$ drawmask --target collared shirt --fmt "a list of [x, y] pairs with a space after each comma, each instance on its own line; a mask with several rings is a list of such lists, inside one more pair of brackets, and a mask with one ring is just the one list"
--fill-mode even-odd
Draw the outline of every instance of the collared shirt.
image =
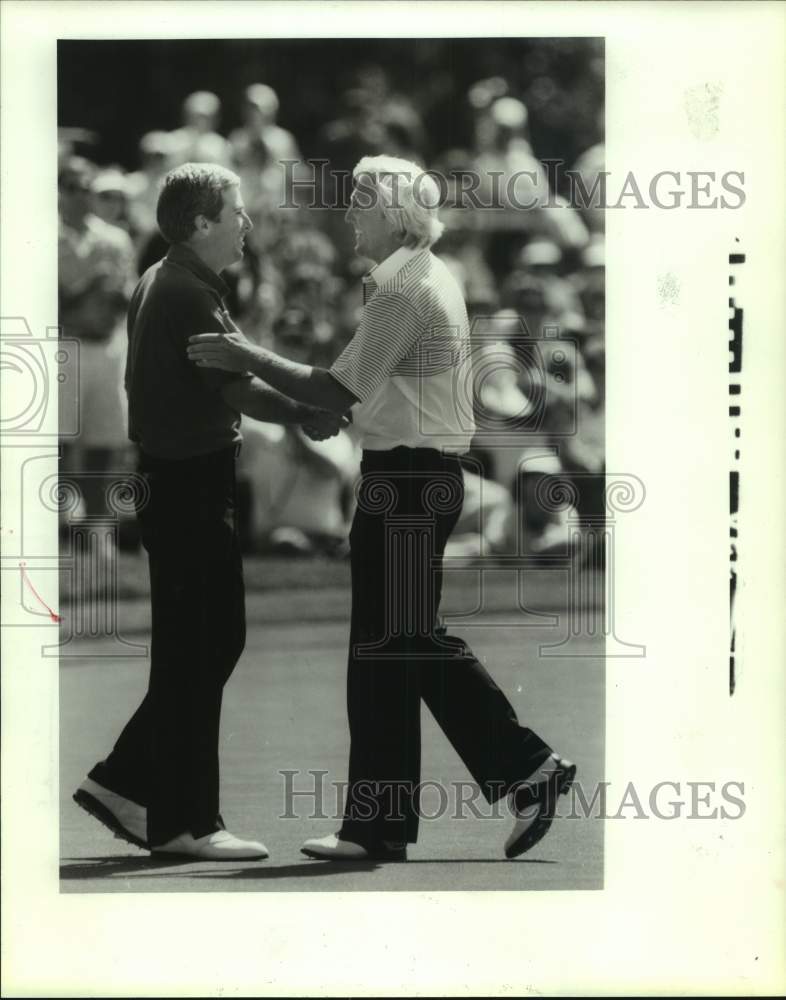
[[364, 281], [364, 308], [357, 332], [330, 370], [331, 374], [360, 401], [353, 409], [353, 425], [361, 434], [363, 447], [369, 450], [389, 450], [399, 446], [442, 449], [459, 453], [468, 451], [475, 429], [473, 414], [473, 382], [467, 312], [460, 288], [447, 266], [428, 250], [401, 247], [371, 271]]
[[203, 332], [226, 330], [224, 299], [228, 289], [222, 278], [205, 265], [193, 250], [181, 243], [170, 246], [167, 256], [144, 273], [132, 295], [128, 316], [128, 349], [125, 382], [129, 403], [129, 437], [151, 456], [168, 459], [182, 459], [210, 453], [240, 442], [240, 414], [225, 402], [220, 389], [227, 383], [251, 376], [198, 367], [187, 356], [188, 337]]

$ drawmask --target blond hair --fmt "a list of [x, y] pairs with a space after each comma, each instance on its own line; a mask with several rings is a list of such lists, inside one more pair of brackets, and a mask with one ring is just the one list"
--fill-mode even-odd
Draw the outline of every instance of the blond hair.
[[415, 248], [431, 247], [442, 234], [445, 225], [437, 218], [440, 196], [439, 189], [433, 178], [417, 164], [400, 158], [382, 155], [362, 158], [353, 169], [353, 179], [369, 178], [379, 198], [383, 213], [393, 229], [401, 236], [403, 245]]

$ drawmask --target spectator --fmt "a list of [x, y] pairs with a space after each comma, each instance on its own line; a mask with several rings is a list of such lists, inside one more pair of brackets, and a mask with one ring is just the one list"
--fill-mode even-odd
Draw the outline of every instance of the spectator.
[[[472, 454], [495, 482], [507, 488], [514, 501], [508, 508], [503, 531], [507, 550], [537, 552], [555, 551], [568, 545], [567, 521], [571, 511], [552, 511], [540, 501], [542, 477], [563, 474], [564, 468], [560, 455], [560, 433], [565, 431], [565, 420], [574, 414], [571, 408], [572, 392], [563, 390], [555, 375], [567, 376], [565, 362], [560, 363], [561, 371], [557, 374], [544, 346], [526, 335], [518, 317], [509, 311], [503, 311], [486, 321], [475, 335], [480, 339], [475, 358], [476, 421], [479, 432], [489, 440], [501, 444], [483, 450], [473, 449]], [[497, 541], [498, 551], [505, 546]]]
[[245, 90], [243, 108], [244, 125], [231, 133], [229, 137], [233, 160], [238, 171], [245, 167], [250, 159], [255, 157], [254, 147], [259, 143], [263, 144], [272, 162], [288, 160], [300, 160], [300, 153], [294, 135], [275, 123], [279, 108], [279, 100], [274, 90], [265, 84], [257, 83], [250, 86]]
[[138, 248], [150, 239], [151, 235], [158, 232], [156, 220], [156, 209], [160, 184], [166, 174], [174, 163], [175, 149], [171, 134], [160, 130], [147, 132], [138, 143], [141, 162], [140, 169], [128, 175], [127, 186], [130, 202], [130, 216], [133, 230], [137, 233]]
[[603, 339], [605, 322], [605, 276], [604, 243], [602, 236], [596, 236], [582, 252], [580, 268], [571, 278], [571, 282], [579, 298], [585, 318], [585, 336]]
[[601, 142], [584, 151], [574, 164], [573, 169], [581, 180], [581, 188], [576, 184], [575, 192], [577, 196], [575, 200], [581, 202], [575, 206], [580, 209], [588, 227], [593, 234], [603, 233], [605, 225], [605, 213], [599, 186], [595, 195], [591, 196], [593, 191], [599, 183], [601, 175], [605, 168], [605, 148]]
[[118, 168], [112, 168], [98, 172], [93, 179], [91, 186], [92, 197], [91, 204], [95, 215], [110, 225], [116, 226], [129, 233], [131, 229], [129, 189], [126, 175]]
[[[58, 261], [59, 323], [64, 336], [78, 340], [80, 347], [80, 362], [77, 392], [81, 432], [76, 440], [63, 441], [63, 469], [72, 472], [102, 473], [124, 465], [124, 456], [128, 448], [126, 429], [126, 403], [123, 385], [125, 350], [123, 327], [128, 300], [135, 278], [133, 245], [129, 236], [123, 229], [105, 222], [91, 211], [91, 187], [96, 175], [94, 166], [82, 158], [70, 157], [60, 167], [58, 177], [59, 213]], [[106, 485], [97, 477], [86, 476], [82, 483], [86, 514], [107, 513], [103, 491]]]
[[170, 134], [173, 148], [173, 164], [178, 165], [188, 162], [208, 162], [230, 167], [232, 159], [231, 148], [227, 140], [217, 132], [221, 109], [221, 102], [215, 94], [207, 91], [198, 91], [188, 96], [183, 103], [183, 126]]
[[507, 235], [499, 236], [495, 242], [498, 249], [492, 262], [498, 271], [510, 250], [511, 234], [536, 233], [546, 234], [561, 247], [582, 247], [587, 241], [586, 229], [577, 213], [565, 203], [554, 206], [545, 170], [535, 157], [529, 140], [528, 113], [526, 106], [516, 98], [506, 96], [495, 99], [477, 118], [475, 132], [476, 148], [472, 166], [479, 180], [477, 195], [480, 205], [495, 206], [478, 214], [485, 228]]
[[[531, 310], [532, 332], [539, 336], [543, 322], [550, 322], [562, 325], [563, 317], [568, 313], [582, 314], [582, 307], [579, 297], [570, 282], [561, 276], [563, 257], [560, 247], [553, 241], [543, 238], [535, 238], [513, 254], [512, 269], [503, 282], [502, 296], [507, 306], [517, 306], [517, 298], [527, 289], [527, 309]], [[530, 320], [530, 315], [525, 315], [524, 319]]]

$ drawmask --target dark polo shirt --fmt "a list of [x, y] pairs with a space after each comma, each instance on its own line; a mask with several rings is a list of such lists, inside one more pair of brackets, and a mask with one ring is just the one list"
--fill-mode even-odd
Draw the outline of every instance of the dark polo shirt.
[[131, 298], [128, 315], [128, 349], [125, 382], [129, 405], [129, 436], [148, 455], [166, 459], [182, 459], [214, 452], [240, 442], [240, 414], [224, 401], [220, 388], [229, 382], [251, 376], [198, 367], [186, 357], [188, 338], [193, 334], [227, 329], [222, 317], [227, 286], [188, 246], [177, 244], [171, 246], [165, 258], [148, 269], [139, 281]]

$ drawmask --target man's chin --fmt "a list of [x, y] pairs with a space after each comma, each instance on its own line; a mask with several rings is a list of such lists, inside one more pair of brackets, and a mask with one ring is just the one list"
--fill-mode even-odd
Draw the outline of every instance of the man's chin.
[[242, 251], [237, 251], [231, 259], [227, 259], [216, 272], [220, 273], [226, 270], [233, 268], [243, 260], [244, 254]]

